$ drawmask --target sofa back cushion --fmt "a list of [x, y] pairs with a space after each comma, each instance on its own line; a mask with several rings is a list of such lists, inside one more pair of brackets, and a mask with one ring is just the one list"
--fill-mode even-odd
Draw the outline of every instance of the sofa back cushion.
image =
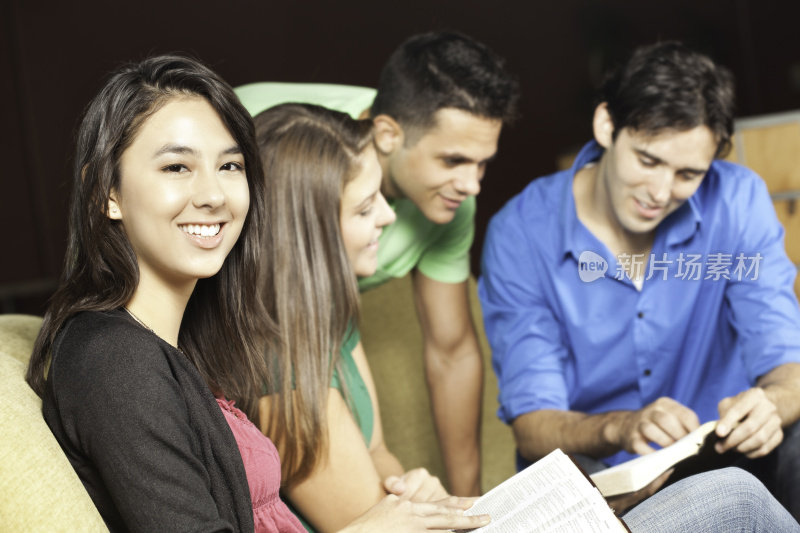
[[25, 382], [24, 377], [27, 362], [41, 318], [17, 315], [0, 315], [0, 429], [0, 481], [0, 520], [3, 530], [34, 532], [73, 531], [108, 531], [103, 521], [77, 475], [44, 421], [41, 412], [41, 400]]

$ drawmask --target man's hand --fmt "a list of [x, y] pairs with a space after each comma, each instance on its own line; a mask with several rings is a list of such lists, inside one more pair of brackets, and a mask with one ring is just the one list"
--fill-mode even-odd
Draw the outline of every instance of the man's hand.
[[718, 405], [720, 420], [716, 428], [716, 433], [722, 440], [716, 444], [715, 449], [718, 453], [723, 453], [729, 450], [734, 450], [745, 455], [751, 459], [765, 456], [778, 446], [783, 441], [783, 435], [780, 418], [777, 407], [770, 399], [762, 388], [751, 388], [735, 396], [723, 399]]
[[689, 408], [670, 398], [662, 397], [637, 411], [628, 412], [618, 429], [618, 434], [617, 438], [620, 446], [628, 452], [644, 455], [656, 451], [649, 443], [655, 443], [662, 447], [668, 446], [698, 427], [699, 420], [696, 414]]

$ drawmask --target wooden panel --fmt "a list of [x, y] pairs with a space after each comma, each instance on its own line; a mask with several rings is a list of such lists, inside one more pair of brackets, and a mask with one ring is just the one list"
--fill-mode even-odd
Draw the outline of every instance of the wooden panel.
[[771, 125], [744, 130], [737, 132], [742, 153], [737, 155], [740, 162], [757, 172], [767, 183], [770, 192], [782, 192], [794, 190], [800, 190], [800, 116], [795, 121], [788, 123]]
[[795, 293], [799, 301], [800, 299], [800, 272], [798, 272], [798, 276], [796, 277], [794, 287]]
[[778, 217], [785, 229], [785, 247], [788, 255], [794, 263], [800, 265], [800, 198], [792, 200], [782, 200], [774, 202], [775, 207]]
[[[755, 117], [738, 120], [736, 124], [736, 135], [731, 159], [752, 168], [764, 179], [769, 190], [773, 195], [783, 193], [800, 192], [800, 112], [794, 111], [785, 113]], [[800, 266], [800, 198], [774, 198], [774, 204], [777, 215], [785, 230], [785, 245], [788, 257], [796, 264]], [[795, 294], [800, 298], [800, 276], [794, 283]]]

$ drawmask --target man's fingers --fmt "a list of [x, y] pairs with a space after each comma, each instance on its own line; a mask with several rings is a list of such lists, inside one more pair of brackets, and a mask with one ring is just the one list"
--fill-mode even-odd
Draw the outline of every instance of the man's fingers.
[[[639, 419], [636, 424], [636, 429], [645, 440], [663, 447], [671, 444], [699, 426], [699, 419], [694, 411], [673, 399], [666, 397], [661, 397], [638, 412]], [[638, 442], [637, 446], [641, 448]]]
[[672, 444], [676, 439], [671, 436], [663, 427], [653, 422], [643, 422], [641, 425], [641, 434], [646, 441], [655, 443], [662, 447]]
[[759, 448], [753, 451], [745, 454], [749, 459], [754, 459], [765, 456], [770, 453], [782, 442], [783, 438], [783, 433], [780, 428], [779, 431], [775, 432], [767, 442]]
[[648, 444], [648, 441], [640, 436], [635, 436], [631, 441], [631, 452], [640, 455], [645, 455], [651, 453], [656, 450]]
[[726, 397], [721, 400], [718, 404], [718, 410], [721, 416], [725, 412], [727, 412], [730, 407], [735, 401], [735, 397]]
[[689, 429], [686, 423], [691, 424], [692, 418], [697, 418], [692, 411], [688, 410], [687, 414], [683, 409], [678, 412], [658, 412], [653, 414], [652, 422], [657, 425], [669, 440], [663, 442], [658, 440], [650, 439], [663, 447], [681, 438], [690, 432], [693, 428]]
[[757, 455], [759, 451], [778, 439], [776, 445], [780, 443], [783, 435], [779, 419], [771, 417], [761, 423], [761, 421], [750, 423], [749, 419], [744, 422], [734, 430], [724, 442], [726, 449], [734, 449], [738, 452], [746, 455], [755, 454]]
[[681, 408], [676, 412], [676, 416], [682, 425], [686, 432], [684, 435], [687, 434], [700, 426], [700, 420], [696, 413], [691, 409], [679, 404]]
[[759, 387], [744, 392], [734, 397], [724, 399], [719, 405], [721, 416], [717, 429], [717, 434], [725, 438], [716, 445], [716, 449], [720, 454], [730, 450], [735, 450], [752, 458], [759, 457], [768, 453], [783, 440], [780, 418], [776, 407]]
[[716, 433], [719, 437], [723, 438], [727, 437], [752, 410], [757, 406], [760, 401], [768, 401], [765, 396], [762, 389], [754, 388], [743, 392], [736, 396], [723, 399], [718, 405], [720, 415], [720, 419], [716, 429]]

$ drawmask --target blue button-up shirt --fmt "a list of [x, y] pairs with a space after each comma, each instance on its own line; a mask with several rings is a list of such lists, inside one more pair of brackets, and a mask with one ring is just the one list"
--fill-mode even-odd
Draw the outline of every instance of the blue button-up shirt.
[[[747, 168], [724, 161], [715, 160], [696, 193], [658, 226], [640, 292], [624, 273], [622, 262], [639, 262], [637, 258], [614, 256], [577, 217], [572, 187], [575, 172], [602, 155], [602, 148], [592, 142], [583, 148], [571, 169], [535, 180], [492, 218], [485, 242], [479, 291], [487, 334], [492, 348], [494, 369], [499, 381], [499, 417], [508, 424], [521, 414], [541, 409], [569, 410], [590, 413], [639, 409], [665, 395], [693, 409], [702, 422], [718, 418], [717, 402], [751, 387], [759, 377], [785, 362], [800, 362], [800, 311], [792, 287], [796, 269], [785, 254], [781, 227], [762, 179]], [[622, 451], [606, 460], [612, 465], [632, 457]]]

